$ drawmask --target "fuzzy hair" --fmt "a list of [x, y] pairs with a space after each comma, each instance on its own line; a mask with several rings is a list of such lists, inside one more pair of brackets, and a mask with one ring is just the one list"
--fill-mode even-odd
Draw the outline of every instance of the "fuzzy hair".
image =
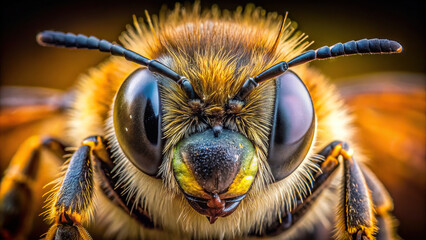
[[[259, 163], [259, 172], [251, 190], [234, 213], [211, 224], [188, 204], [174, 179], [171, 164], [174, 146], [184, 137], [209, 127], [196, 121], [187, 97], [177, 84], [159, 77], [160, 93], [163, 110], [163, 131], [166, 142], [163, 154], [164, 158], [160, 172], [161, 180], [150, 177], [137, 169], [124, 155], [115, 136], [111, 114], [115, 94], [126, 77], [141, 66], [118, 57], [110, 57], [107, 61], [83, 76], [79, 86], [70, 123], [70, 136], [77, 145], [85, 136], [96, 135], [107, 136], [116, 166], [114, 173], [131, 197], [136, 199], [135, 204], [143, 204], [155, 224], [164, 230], [186, 238], [231, 238], [246, 235], [252, 230], [259, 231], [277, 219], [283, 210], [289, 211], [294, 208], [297, 201], [310, 194], [314, 174], [319, 171], [317, 151], [335, 139], [351, 142], [352, 133], [350, 125], [351, 120], [335, 90], [320, 73], [303, 66], [293, 69], [305, 83], [312, 97], [317, 120], [315, 138], [307, 156], [292, 174], [279, 182], [272, 183], [269, 168], [266, 162], [269, 136], [275, 97], [275, 85], [273, 81], [264, 82], [248, 96], [245, 106], [232, 118], [222, 119], [225, 127], [235, 130], [246, 136], [253, 143]], [[244, 81], [281, 61], [287, 61], [299, 54], [309, 46], [305, 35], [296, 31], [292, 22], [286, 21], [281, 31], [282, 16], [275, 13], [266, 14], [265, 10], [249, 5], [244, 9], [240, 7], [235, 12], [221, 11], [216, 7], [202, 12], [196, 3], [192, 8], [177, 7], [172, 11], [164, 10], [159, 15], [148, 19], [148, 24], [144, 24], [142, 19], [134, 21], [134, 27], [130, 27], [119, 37], [124, 46], [146, 57], [158, 60], [190, 80], [197, 94], [207, 104], [203, 110], [207, 113], [219, 110], [236, 94]], [[109, 234], [118, 234], [122, 238], [135, 236], [152, 237], [151, 231], [133, 227], [135, 223], [133, 219], [121, 213], [119, 208], [98, 197], [97, 203], [103, 210], [101, 216], [105, 224], [112, 226], [120, 221], [122, 228], [110, 228]], [[328, 199], [335, 199], [335, 191], [327, 190], [322, 199], [300, 222], [285, 234], [289, 236], [311, 229], [321, 216], [329, 216], [334, 203]]]
[[[55, 222], [57, 217], [63, 212], [71, 216], [75, 213], [81, 216], [81, 224], [88, 224], [93, 220], [95, 208], [93, 197], [95, 189], [94, 185], [93, 174], [93, 170], [91, 166], [88, 171], [85, 175], [86, 182], [84, 184], [80, 182], [81, 193], [75, 196], [71, 205], [66, 207], [62, 204], [58, 202], [65, 190], [63, 184], [66, 174], [70, 164], [72, 154], [70, 153], [63, 157], [69, 157], [69, 159], [61, 166], [60, 170], [57, 174], [57, 178], [53, 181], [46, 185], [46, 187], [52, 185], [52, 189], [43, 195], [47, 197], [45, 207], [44, 205], [45, 210], [42, 214], [46, 219], [51, 224]], [[73, 148], [68, 148], [67, 151], [73, 152], [77, 150]], [[92, 161], [88, 161], [88, 164], [92, 165]]]

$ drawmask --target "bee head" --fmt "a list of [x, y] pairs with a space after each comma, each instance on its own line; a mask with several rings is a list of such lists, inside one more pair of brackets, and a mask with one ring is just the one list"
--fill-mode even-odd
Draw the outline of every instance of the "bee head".
[[[316, 126], [315, 112], [310, 94], [303, 82], [296, 74], [288, 69], [299, 64], [314, 60], [352, 54], [400, 52], [402, 48], [398, 43], [384, 39], [365, 39], [308, 51], [287, 62], [281, 62], [251, 77], [237, 87], [239, 89], [222, 105], [213, 104], [207, 100], [198, 86], [193, 86], [195, 76], [182, 76], [159, 61], [151, 60], [118, 45], [92, 37], [47, 31], [38, 36], [39, 43], [46, 45], [96, 49], [120, 56], [144, 66], [131, 74], [122, 84], [116, 94], [113, 106], [113, 118], [114, 132], [120, 148], [130, 162], [142, 172], [153, 177], [166, 178], [160, 174], [168, 165], [182, 193], [197, 212], [207, 216], [212, 224], [218, 217], [225, 217], [235, 211], [250, 189], [261, 172], [261, 166], [266, 166], [275, 181], [279, 181], [291, 175], [305, 159], [312, 145]], [[263, 92], [271, 95], [269, 126], [255, 130], [246, 126], [264, 116], [251, 112], [252, 120], [234, 121], [234, 125], [226, 123], [227, 119], [238, 119], [239, 113], [250, 108], [250, 98], [259, 88], [269, 85], [275, 92]], [[262, 132], [262, 138], [266, 139], [264, 159], [260, 159], [257, 152], [260, 146], [256, 132]], [[174, 99], [168, 95], [179, 96]], [[175, 108], [166, 108], [172, 104]], [[260, 110], [262, 103], [257, 103]]]
[[[172, 165], [174, 176], [180, 188], [192, 207], [200, 213], [209, 217], [211, 224], [219, 217], [227, 216], [235, 210], [250, 188], [256, 176], [258, 169], [258, 162], [253, 144], [247, 137], [240, 133], [224, 127], [216, 120], [225, 114], [222, 109], [215, 107], [211, 108], [205, 107], [203, 102], [199, 99], [192, 99], [188, 96], [189, 104], [192, 108], [190, 112], [201, 121], [205, 121], [205, 127], [183, 137], [172, 148]], [[162, 125], [163, 111], [158, 82], [160, 78], [147, 69], [138, 69], [125, 80], [116, 95], [114, 103], [113, 116], [114, 127], [117, 140], [124, 154], [138, 169], [151, 176], [158, 176], [159, 170], [163, 162], [163, 153], [165, 145], [165, 139]], [[235, 106], [231, 104], [226, 108], [229, 113]]]

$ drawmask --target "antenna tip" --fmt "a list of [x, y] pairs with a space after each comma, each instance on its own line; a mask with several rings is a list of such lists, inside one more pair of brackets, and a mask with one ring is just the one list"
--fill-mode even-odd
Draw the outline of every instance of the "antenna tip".
[[390, 46], [393, 52], [398, 53], [402, 52], [403, 48], [401, 44], [395, 41], [390, 40], [392, 41], [390, 41]]
[[44, 46], [48, 46], [54, 43], [53, 31], [44, 31], [39, 33], [36, 36], [36, 40], [39, 45]]

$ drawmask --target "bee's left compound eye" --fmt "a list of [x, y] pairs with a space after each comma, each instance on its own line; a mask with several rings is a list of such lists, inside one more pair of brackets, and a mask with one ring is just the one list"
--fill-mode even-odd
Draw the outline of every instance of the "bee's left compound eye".
[[138, 168], [145, 173], [152, 176], [156, 175], [161, 164], [162, 160], [161, 108], [159, 92], [157, 80], [149, 70], [145, 69], [139, 69], [130, 75], [122, 84], [116, 96], [114, 104], [113, 116], [115, 133], [120, 147], [128, 159]]
[[293, 72], [290, 70], [276, 78], [276, 96], [275, 109], [272, 129], [269, 146], [268, 161], [273, 175], [276, 181], [278, 181], [290, 175], [300, 164], [306, 156], [311, 146], [315, 129], [315, 115], [312, 100], [308, 91], [301, 79]]

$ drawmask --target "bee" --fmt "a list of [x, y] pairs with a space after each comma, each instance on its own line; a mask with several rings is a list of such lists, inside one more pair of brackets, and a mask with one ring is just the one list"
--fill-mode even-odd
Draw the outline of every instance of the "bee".
[[52, 31], [41, 32], [37, 37], [38, 43], [44, 46], [99, 50], [114, 55], [80, 79], [77, 89], [69, 94], [50, 98], [43, 96], [35, 118], [58, 111], [67, 110], [67, 136], [33, 136], [23, 143], [12, 159], [1, 183], [0, 199], [1, 233], [4, 239], [26, 238], [35, 209], [24, 200], [35, 198], [39, 168], [46, 164], [43, 156], [48, 152], [59, 160], [72, 149], [68, 160], [61, 163], [63, 171], [50, 169], [62, 173], [53, 183], [46, 206], [45, 217], [51, 226], [45, 235], [45, 239], [91, 239], [87, 226], [91, 223], [95, 232], [102, 232], [104, 237], [126, 239], [210, 239], [265, 238], [294, 239], [318, 237], [344, 239], [388, 239], [396, 237], [391, 199], [385, 188], [365, 164], [368, 160], [354, 139], [353, 118], [333, 85], [323, 75], [306, 64], [311, 61], [355, 54], [401, 53], [403, 47], [396, 41], [384, 39], [364, 39], [308, 50], [310, 44], [303, 33], [298, 32], [290, 20], [276, 14], [264, 14], [263, 10], [250, 6], [222, 13], [216, 8], [203, 12], [196, 3], [190, 10], [178, 6], [175, 10], [163, 13], [153, 22], [149, 16], [147, 25], [135, 18], [134, 25], [121, 35], [120, 40], [123, 46], [90, 36]]

